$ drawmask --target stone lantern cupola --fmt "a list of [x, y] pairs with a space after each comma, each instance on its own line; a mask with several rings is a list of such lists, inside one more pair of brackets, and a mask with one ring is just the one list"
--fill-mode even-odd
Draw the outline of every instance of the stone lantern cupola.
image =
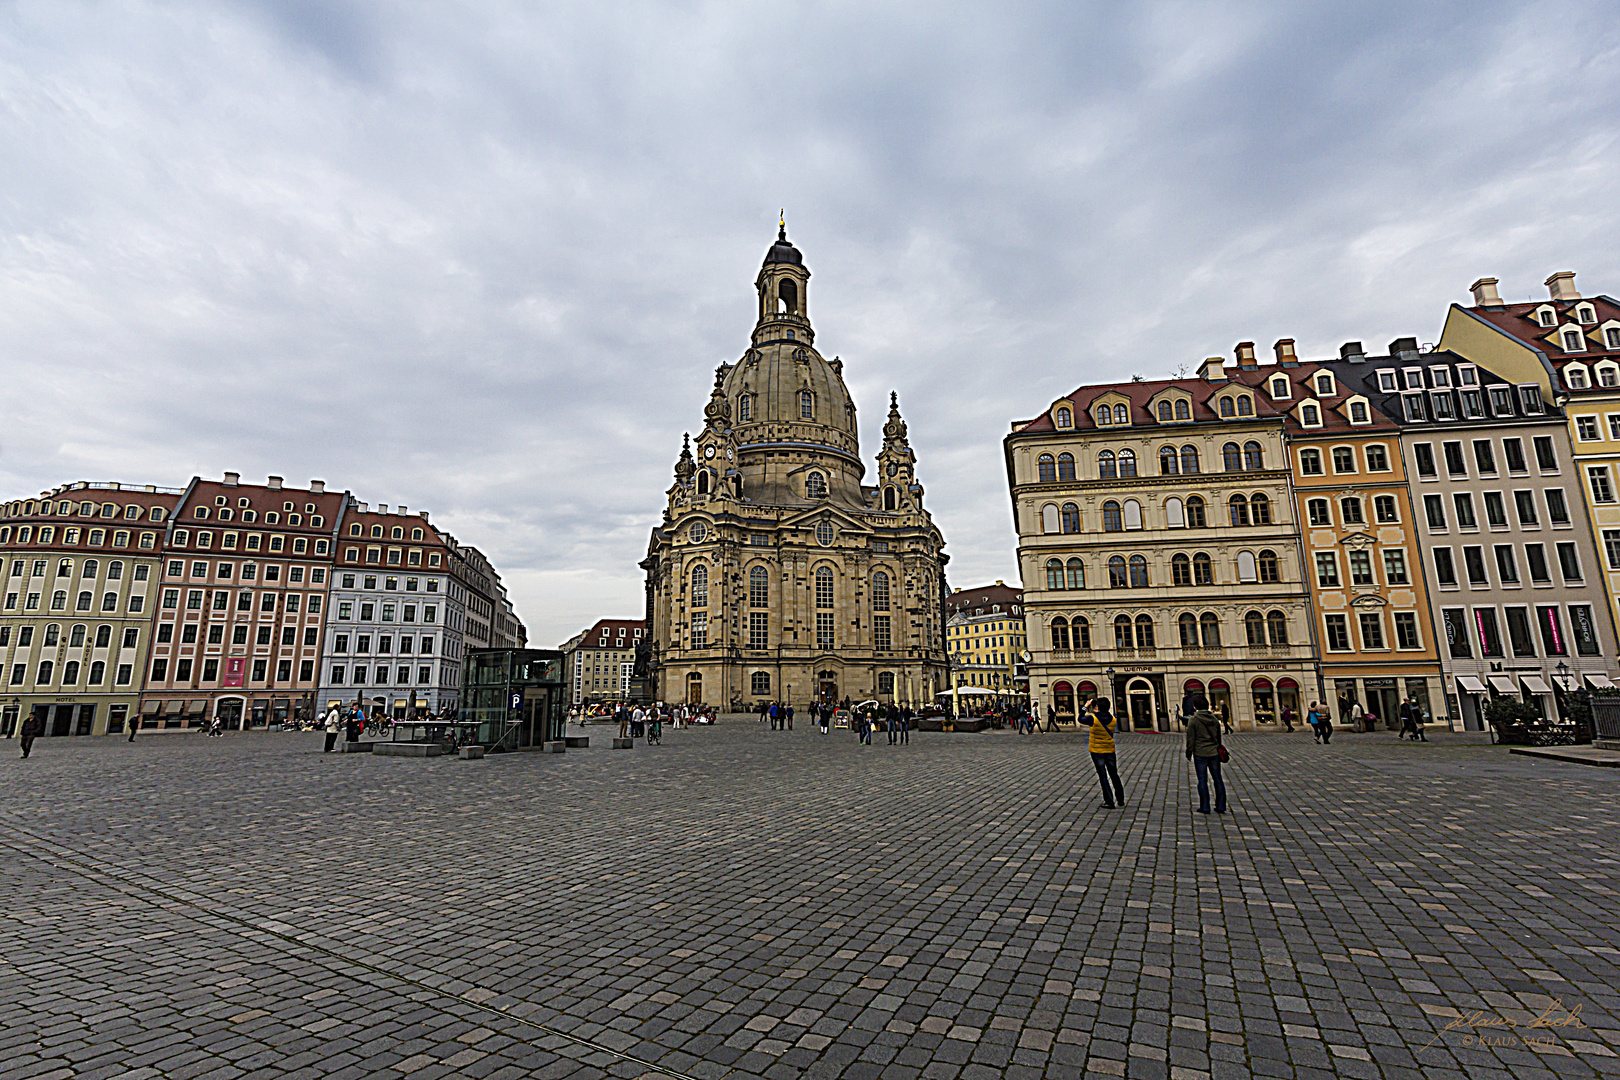
[[814, 333], [808, 318], [808, 280], [811, 274], [804, 265], [802, 254], [786, 237], [785, 220], [779, 224], [778, 239], [767, 252], [756, 282], [759, 301], [758, 320], [754, 334], [754, 343], [758, 345], [769, 341], [792, 340], [808, 344], [813, 343]]

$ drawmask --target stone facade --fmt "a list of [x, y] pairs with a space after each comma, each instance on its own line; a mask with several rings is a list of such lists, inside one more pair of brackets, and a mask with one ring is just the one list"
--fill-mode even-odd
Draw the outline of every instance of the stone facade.
[[651, 641], [647, 666], [657, 698], [741, 708], [762, 700], [865, 699], [928, 701], [945, 685], [943, 538], [925, 508], [912, 450], [893, 394], [874, 485], [864, 484], [855, 405], [844, 383], [842, 359], [825, 360], [816, 349], [808, 311], [808, 270], [782, 230], [756, 280], [759, 313], [750, 346], [737, 361], [719, 367], [701, 433], [682, 448], [661, 524], [653, 532], [645, 561]]

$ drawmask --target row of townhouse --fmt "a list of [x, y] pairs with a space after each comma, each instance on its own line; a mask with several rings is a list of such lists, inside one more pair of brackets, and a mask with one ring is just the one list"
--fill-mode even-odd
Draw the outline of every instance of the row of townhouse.
[[330, 703], [363, 700], [399, 715], [411, 701], [435, 711], [459, 707], [463, 658], [467, 648], [519, 646], [522, 624], [491, 617], [511, 610], [486, 557], [430, 524], [427, 514], [366, 504], [317, 480], [301, 491], [273, 476], [263, 485], [244, 484], [235, 472], [216, 480], [194, 478], [185, 489], [79, 482], [0, 505], [0, 737], [13, 737], [24, 717], [37, 716], [52, 736], [119, 733], [139, 714], [144, 728], [191, 729], [218, 717], [227, 729], [244, 729], [310, 717]]
[[1438, 348], [1398, 338], [1385, 355], [1369, 355], [1354, 341], [1330, 361], [1301, 360], [1290, 338], [1276, 342], [1274, 360], [1261, 364], [1251, 342], [1238, 345], [1234, 365], [1213, 357], [1190, 378], [1084, 386], [1013, 428], [1004, 445], [1024, 579], [1032, 699], [1071, 714], [1091, 695], [1111, 696], [1136, 728], [1168, 730], [1188, 694], [1201, 691], [1241, 729], [1277, 724], [1285, 707], [1298, 716], [1315, 700], [1342, 717], [1356, 704], [1388, 722], [1410, 698], [1434, 721], [1479, 730], [1487, 700], [1507, 694], [1561, 716], [1573, 691], [1610, 687], [1617, 674], [1620, 555], [1620, 305], [1575, 295], [1572, 274], [1549, 278], [1549, 302], [1503, 305], [1490, 278], [1476, 283], [1473, 307], [1453, 307]]

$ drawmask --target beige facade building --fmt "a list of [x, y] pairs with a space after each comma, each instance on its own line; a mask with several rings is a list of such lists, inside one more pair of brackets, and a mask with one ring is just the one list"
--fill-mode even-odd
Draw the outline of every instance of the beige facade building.
[[12, 501], [0, 508], [0, 666], [5, 678], [0, 705], [0, 737], [14, 737], [28, 716], [40, 718], [46, 737], [118, 733], [136, 716], [149, 652], [164, 533], [181, 494], [178, 489], [80, 482], [42, 493], [38, 498]]
[[574, 705], [623, 700], [629, 696], [636, 652], [646, 634], [646, 620], [603, 619], [562, 645], [565, 677], [569, 688], [568, 701]]
[[874, 484], [864, 484], [855, 405], [845, 386], [841, 359], [826, 360], [816, 349], [808, 309], [808, 270], [782, 230], [756, 280], [759, 313], [750, 346], [736, 362], [720, 366], [700, 435], [681, 450], [662, 523], [652, 533], [645, 569], [652, 640], [648, 668], [658, 698], [736, 708], [767, 700], [930, 700], [945, 686], [943, 538], [925, 508], [906, 429], [893, 395]]
[[[1197, 378], [1085, 386], [1051, 404], [1039, 417], [1016, 423], [1004, 446], [1017, 529], [1029, 644], [1031, 705], [1072, 717], [1090, 696], [1110, 696], [1118, 714], [1139, 729], [1173, 730], [1186, 694], [1201, 691], [1241, 729], [1277, 724], [1281, 707], [1315, 684], [1309, 601], [1289, 480], [1283, 416], [1263, 394], [1230, 378], [1220, 358], [1205, 361]], [[1252, 342], [1237, 349], [1239, 368], [1256, 366]]]

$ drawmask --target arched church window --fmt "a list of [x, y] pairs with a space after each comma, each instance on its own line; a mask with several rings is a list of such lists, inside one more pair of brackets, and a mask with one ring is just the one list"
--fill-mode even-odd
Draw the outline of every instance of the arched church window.
[[779, 281], [778, 292], [778, 310], [782, 313], [797, 313], [797, 290], [795, 282], [787, 277]]
[[763, 608], [768, 606], [769, 596], [769, 578], [767, 569], [762, 566], [756, 566], [750, 569], [749, 578], [749, 607]]
[[828, 567], [822, 566], [815, 571], [815, 606], [819, 609], [829, 609], [833, 607], [833, 571]]
[[691, 576], [691, 606], [697, 608], [703, 608], [708, 606], [708, 571], [706, 566], [700, 564], [693, 569]]
[[890, 611], [890, 587], [889, 578], [886, 572], [878, 571], [873, 575], [872, 584], [872, 610], [877, 611]]
[[706, 495], [710, 493], [711, 487], [711, 474], [709, 470], [704, 469], [699, 471], [697, 477], [696, 490], [699, 495]]
[[801, 419], [814, 419], [815, 412], [814, 409], [814, 395], [810, 390], [805, 390], [800, 392]]
[[826, 497], [827, 493], [827, 486], [824, 476], [818, 472], [810, 472], [806, 480], [806, 492], [809, 497], [815, 498]]
[[738, 415], [740, 421], [750, 421], [752, 418], [752, 396], [747, 394], [739, 396], [738, 405]]
[[898, 497], [896, 489], [892, 486], [886, 486], [884, 490], [884, 510], [891, 512], [897, 510]]

